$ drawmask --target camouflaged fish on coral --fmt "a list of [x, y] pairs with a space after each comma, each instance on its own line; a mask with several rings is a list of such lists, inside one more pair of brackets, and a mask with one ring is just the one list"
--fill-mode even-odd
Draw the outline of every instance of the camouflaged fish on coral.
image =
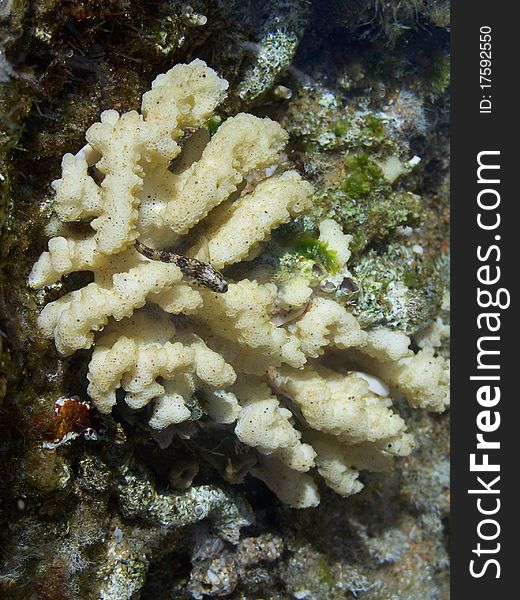
[[223, 275], [209, 264], [205, 263], [194, 258], [167, 250], [155, 250], [145, 245], [137, 239], [135, 244], [137, 251], [151, 260], [153, 260], [176, 264], [185, 275], [192, 278], [199, 284], [209, 289], [218, 293], [225, 293], [228, 288], [228, 284]]

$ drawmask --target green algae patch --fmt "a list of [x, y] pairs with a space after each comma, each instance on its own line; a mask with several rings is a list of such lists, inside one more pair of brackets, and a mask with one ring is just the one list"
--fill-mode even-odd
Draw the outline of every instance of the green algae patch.
[[313, 237], [307, 233], [301, 233], [296, 235], [292, 242], [292, 248], [294, 252], [307, 259], [312, 260], [318, 263], [329, 273], [336, 273], [339, 268], [339, 263], [337, 253], [329, 248], [327, 243]]
[[365, 133], [370, 137], [376, 142], [382, 142], [385, 136], [386, 129], [384, 122], [382, 118], [378, 116], [373, 114], [369, 114], [365, 121]]
[[207, 130], [211, 137], [214, 135], [222, 123], [222, 118], [218, 115], [212, 115], [203, 123], [203, 128]]
[[334, 125], [332, 130], [337, 137], [344, 137], [348, 133], [352, 126], [350, 120], [346, 118], [341, 118], [336, 121]]
[[366, 153], [362, 152], [354, 155], [347, 155], [345, 159], [345, 164], [347, 168], [347, 174], [341, 186], [342, 190], [350, 196], [354, 198], [364, 197], [373, 191], [384, 186], [384, 177], [381, 169], [374, 161], [370, 160]]

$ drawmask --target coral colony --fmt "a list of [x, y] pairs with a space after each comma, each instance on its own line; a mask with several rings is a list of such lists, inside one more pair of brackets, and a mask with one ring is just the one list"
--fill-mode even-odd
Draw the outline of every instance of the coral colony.
[[[48, 248], [35, 263], [28, 281], [35, 290], [53, 284], [65, 275], [82, 271], [92, 272], [94, 281], [45, 305], [37, 322], [44, 336], [53, 339], [59, 354], [67, 357], [82, 349], [93, 348], [88, 369], [88, 394], [100, 413], [110, 413], [119, 398], [146, 420], [150, 431], [174, 430], [184, 422], [202, 419], [234, 434], [239, 442], [256, 450], [256, 459], [246, 466], [239, 481], [248, 473], [262, 480], [284, 503], [301, 508], [319, 504], [318, 478], [343, 497], [360, 492], [359, 470], [388, 470], [394, 456], [408, 455], [415, 445], [403, 419], [392, 410], [393, 398], [405, 398], [412, 407], [441, 413], [448, 406], [448, 363], [425, 340], [417, 352], [410, 349], [411, 339], [400, 330], [383, 327], [367, 328], [333, 290], [356, 286], [348, 269], [352, 236], [345, 234], [337, 222], [323, 217], [318, 224], [319, 234], [312, 239], [301, 236], [292, 247], [305, 247], [308, 256], [321, 257], [320, 268], [292, 268], [280, 276], [280, 260], [254, 260], [271, 252], [271, 233], [302, 218], [312, 206], [313, 188], [296, 170], [284, 170], [281, 155], [289, 135], [276, 121], [241, 113], [212, 127], [204, 127], [225, 96], [228, 84], [199, 59], [158, 76], [142, 100], [141, 113], [108, 110], [86, 132], [87, 145], [76, 154], [63, 156], [61, 179], [54, 181], [56, 218], [50, 223]], [[366, 185], [354, 174], [360, 160], [351, 167], [350, 187]]]

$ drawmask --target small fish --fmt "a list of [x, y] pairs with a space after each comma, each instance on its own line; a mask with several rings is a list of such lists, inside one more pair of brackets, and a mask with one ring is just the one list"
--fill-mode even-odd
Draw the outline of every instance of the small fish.
[[168, 250], [155, 250], [143, 244], [138, 239], [135, 243], [136, 250], [141, 254], [151, 260], [159, 261], [176, 264], [180, 269], [184, 275], [191, 277], [198, 283], [210, 289], [215, 292], [224, 293], [228, 290], [228, 283], [220, 272], [212, 267], [208, 264], [198, 260], [181, 254], [177, 254]]

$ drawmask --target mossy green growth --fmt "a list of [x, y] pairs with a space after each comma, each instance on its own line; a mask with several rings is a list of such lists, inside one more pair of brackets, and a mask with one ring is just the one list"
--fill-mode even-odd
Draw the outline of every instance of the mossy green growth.
[[328, 273], [336, 273], [339, 268], [337, 253], [329, 248], [327, 243], [313, 237], [308, 233], [301, 233], [296, 235], [292, 241], [291, 248], [302, 257], [316, 262], [322, 266]]
[[280, 283], [284, 283], [296, 276], [301, 276], [316, 284], [317, 284], [328, 276], [338, 272], [340, 267], [339, 261], [336, 251], [331, 249], [325, 241], [319, 240], [316, 226], [312, 219], [307, 218], [281, 227], [273, 236], [273, 240], [267, 245], [264, 253], [258, 257], [258, 264], [263, 264], [273, 269], [273, 279]]
[[344, 137], [348, 132], [351, 127], [351, 123], [349, 119], [345, 118], [341, 118], [336, 121], [333, 126], [332, 130], [337, 137]]
[[214, 135], [222, 123], [222, 118], [218, 115], [212, 115], [207, 119], [203, 125], [203, 128], [209, 132], [210, 136]]
[[376, 189], [384, 186], [384, 179], [383, 174], [379, 166], [373, 161], [368, 156], [364, 151], [353, 155], [347, 155], [345, 158], [345, 163], [347, 170], [347, 174], [341, 185], [342, 190], [350, 196], [354, 198], [358, 198], [366, 196], [371, 192]]
[[384, 122], [382, 118], [376, 115], [372, 114], [368, 114], [365, 120], [365, 126], [364, 124], [365, 133], [375, 141], [380, 142], [384, 139], [386, 130]]

